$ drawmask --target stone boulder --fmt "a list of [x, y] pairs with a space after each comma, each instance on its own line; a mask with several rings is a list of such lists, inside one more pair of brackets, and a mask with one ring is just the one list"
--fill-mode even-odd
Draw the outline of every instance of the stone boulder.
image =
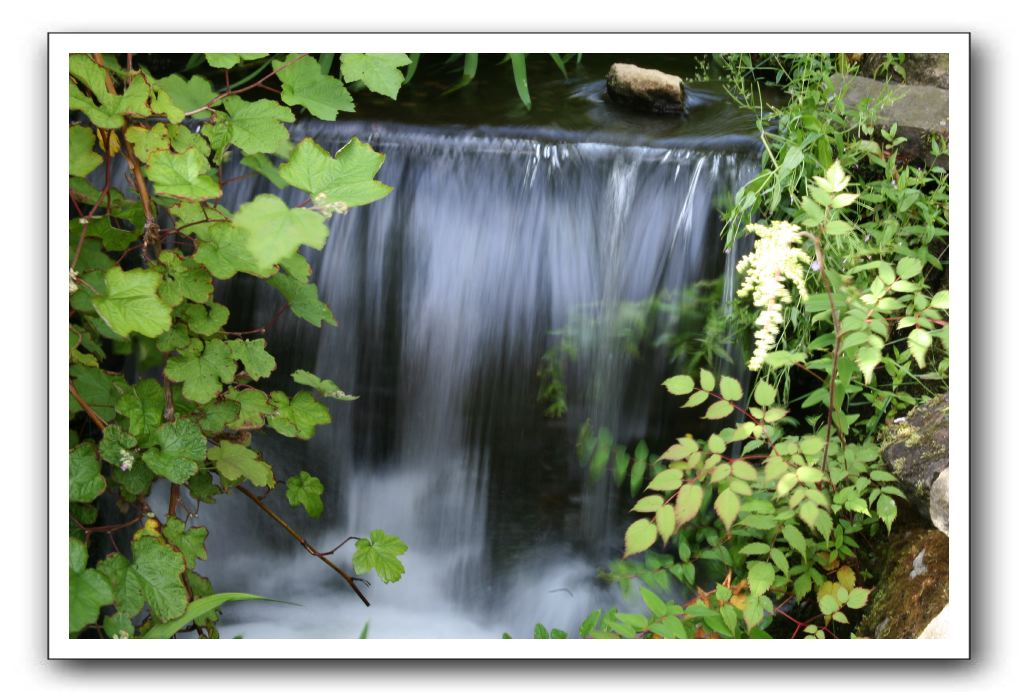
[[[949, 465], [949, 404], [948, 395], [944, 394], [916, 407], [909, 415], [894, 422], [885, 433], [882, 455], [887, 467], [899, 478], [899, 484], [914, 508], [926, 520], [932, 521], [931, 502], [935, 502], [937, 521], [946, 533], [948, 508], [948, 476], [941, 477]], [[933, 493], [934, 483], [939, 484]]]
[[899, 149], [901, 157], [909, 161], [921, 161], [928, 165], [938, 165], [948, 168], [947, 156], [933, 157], [928, 141], [931, 135], [938, 135], [947, 139], [949, 134], [949, 106], [948, 90], [937, 86], [895, 84], [854, 75], [836, 74], [830, 78], [836, 94], [844, 92], [841, 98], [848, 105], [857, 106], [864, 100], [874, 101], [886, 92], [890, 93], [890, 103], [882, 108], [877, 115], [877, 123], [885, 129], [897, 123], [897, 135], [906, 139]]
[[[895, 81], [901, 81], [907, 84], [914, 84], [935, 86], [945, 89], [949, 89], [949, 55], [945, 53], [910, 53], [905, 55], [902, 65], [905, 72], [905, 78], [901, 79], [899, 75], [892, 70], [888, 72], [888, 77]], [[885, 59], [885, 54], [879, 53], [870, 53], [861, 55], [861, 73], [876, 77]]]
[[[949, 569], [949, 540], [942, 531], [916, 526], [907, 527], [896, 524], [882, 558], [884, 567], [877, 586], [870, 598], [870, 603], [856, 631], [857, 636], [886, 639], [918, 638], [948, 603]], [[933, 631], [927, 633], [927, 637], [932, 638]]]
[[663, 114], [680, 114], [685, 112], [686, 96], [682, 78], [653, 69], [642, 68], [635, 65], [623, 63], [615, 63], [610, 68], [607, 78], [607, 96], [610, 101], [639, 111]]

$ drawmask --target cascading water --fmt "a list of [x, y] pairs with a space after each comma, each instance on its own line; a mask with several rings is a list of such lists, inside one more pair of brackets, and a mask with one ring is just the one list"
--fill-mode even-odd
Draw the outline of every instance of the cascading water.
[[[326, 250], [309, 255], [322, 299], [329, 304], [340, 326], [316, 330], [286, 314], [267, 335], [280, 364], [272, 385], [292, 390], [288, 373], [303, 367], [361, 397], [353, 403], [329, 403], [334, 422], [306, 444], [266, 437], [255, 442], [285, 473], [306, 467], [324, 480], [326, 511], [319, 520], [293, 520], [320, 550], [379, 527], [408, 543], [402, 582], [369, 588], [367, 610], [335, 575], [300, 549], [251, 506], [225, 499], [200, 511], [210, 528], [209, 553], [220, 560], [206, 569], [219, 591], [247, 590], [305, 606], [242, 604], [224, 610], [222, 636], [353, 637], [370, 621], [370, 637], [472, 637], [528, 634], [536, 622], [572, 631], [592, 608], [612, 605], [615, 595], [596, 580], [596, 569], [619, 556], [625, 520], [611, 480], [591, 480], [577, 462], [575, 444], [583, 421], [608, 428], [621, 443], [672, 438], [676, 406], [663, 395], [659, 382], [671, 373], [665, 356], [629, 357], [612, 337], [617, 307], [722, 274], [725, 266], [715, 201], [739, 188], [754, 172], [756, 152], [741, 138], [699, 146], [583, 142], [578, 137], [518, 137], [496, 131], [351, 123], [296, 126], [292, 140], [308, 136], [332, 151], [356, 135], [388, 156], [378, 177], [395, 189], [387, 199], [334, 218]], [[580, 310], [592, 314], [570, 378], [569, 413], [557, 421], [542, 416], [536, 371], [557, 330]], [[231, 307], [234, 330], [265, 324], [283, 303], [270, 288], [239, 283], [223, 298]], [[235, 207], [262, 190], [241, 180], [225, 203]], [[281, 193], [292, 206], [303, 200], [293, 189]], [[288, 519], [299, 514], [276, 500]]]

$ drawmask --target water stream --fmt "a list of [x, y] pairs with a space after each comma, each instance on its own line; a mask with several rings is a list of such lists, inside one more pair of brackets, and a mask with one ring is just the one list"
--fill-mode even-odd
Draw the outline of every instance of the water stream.
[[[608, 477], [592, 481], [576, 459], [576, 436], [585, 421], [608, 428], [622, 444], [674, 438], [677, 412], [659, 385], [672, 372], [663, 352], [631, 356], [616, 337], [618, 307], [684, 286], [733, 271], [720, 241], [717, 205], [753, 174], [757, 156], [751, 140], [743, 136], [681, 137], [612, 136], [542, 127], [525, 134], [518, 128], [386, 123], [377, 120], [296, 125], [292, 140], [310, 136], [332, 151], [356, 135], [388, 156], [378, 177], [395, 189], [389, 198], [332, 219], [331, 237], [323, 253], [309, 253], [316, 283], [340, 325], [318, 330], [286, 314], [268, 336], [280, 366], [270, 385], [294, 392], [288, 373], [304, 367], [360, 396], [354, 403], [330, 402], [333, 424], [305, 443], [262, 436], [255, 443], [285, 476], [303, 466], [326, 483], [326, 512], [314, 521], [275, 498], [275, 506], [322, 550], [379, 527], [408, 543], [403, 581], [389, 586], [374, 580], [367, 610], [333, 572], [309, 556], [250, 505], [227, 497], [201, 509], [200, 523], [210, 525], [208, 574], [219, 591], [244, 590], [299, 603], [302, 607], [258, 603], [227, 606], [220, 627], [223, 637], [355, 637], [368, 621], [370, 637], [469, 637], [528, 636], [536, 622], [572, 631], [592, 608], [612, 605], [618, 594], [596, 578], [597, 570], [620, 555], [629, 492], [618, 491]], [[593, 313], [569, 376], [568, 414], [548, 419], [538, 401], [540, 358], [579, 309]], [[283, 303], [271, 288], [239, 280], [221, 297], [231, 306], [231, 329], [263, 325]], [[234, 206], [271, 187], [251, 179], [235, 184], [225, 203]], [[337, 562], [349, 566], [352, 544], [336, 553]], [[303, 199], [290, 189], [280, 193], [292, 205]]]

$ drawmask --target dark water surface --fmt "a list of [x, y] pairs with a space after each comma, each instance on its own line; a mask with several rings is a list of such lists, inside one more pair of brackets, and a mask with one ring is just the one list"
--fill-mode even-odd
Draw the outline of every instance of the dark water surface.
[[[511, 81], [494, 75], [510, 68], [483, 62], [475, 85], [438, 99], [433, 76], [410, 83], [396, 106], [367, 98], [353, 121], [296, 124], [292, 140], [310, 136], [333, 152], [354, 135], [387, 154], [379, 178], [395, 189], [382, 201], [334, 218], [326, 250], [308, 254], [322, 298], [330, 305], [340, 325], [317, 330], [286, 314], [268, 335], [280, 368], [271, 385], [293, 391], [288, 373], [301, 367], [333, 380], [360, 400], [329, 403], [334, 423], [306, 444], [264, 436], [255, 443], [286, 475], [303, 466], [324, 480], [326, 511], [318, 521], [300, 517], [276, 489], [273, 505], [323, 550], [379, 527], [407, 542], [406, 575], [397, 585], [372, 584], [366, 609], [334, 573], [304, 552], [254, 507], [231, 496], [201, 510], [201, 522], [210, 525], [208, 572], [218, 591], [245, 590], [303, 605], [247, 604], [226, 607], [221, 628], [223, 637], [355, 637], [368, 621], [370, 637], [467, 637], [528, 636], [536, 622], [572, 631], [592, 608], [613, 605], [619, 596], [596, 579], [596, 570], [620, 555], [626, 497], [607, 478], [592, 482], [578, 462], [574, 444], [583, 421], [608, 428], [622, 444], [674, 438], [677, 409], [659, 385], [671, 370], [664, 354], [632, 357], [614, 339], [619, 306], [729, 272], [733, 264], [722, 250], [716, 206], [754, 173], [757, 157], [751, 119], [736, 111], [715, 87], [690, 85], [690, 116], [679, 119], [632, 115], [602, 101], [607, 59], [585, 55], [583, 68], [568, 79], [535, 67], [531, 78], [532, 114], [519, 107]], [[581, 327], [583, 347], [569, 371], [569, 412], [563, 419], [546, 419], [538, 402], [540, 360], [560, 330], [580, 308], [597, 317]], [[272, 288], [238, 280], [222, 298], [230, 304], [232, 330], [265, 324], [282, 303]], [[226, 203], [235, 206], [269, 188], [248, 179], [236, 183]], [[647, 66], [691, 67], [691, 58], [645, 57]], [[352, 542], [335, 555], [348, 568]], [[290, 189], [281, 194], [293, 205], [303, 198]]]

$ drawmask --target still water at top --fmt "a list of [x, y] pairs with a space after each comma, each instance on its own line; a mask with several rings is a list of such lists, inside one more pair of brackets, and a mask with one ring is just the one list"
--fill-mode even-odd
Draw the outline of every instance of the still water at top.
[[[334, 217], [326, 250], [309, 255], [322, 298], [332, 309], [340, 326], [317, 330], [287, 315], [269, 332], [269, 345], [280, 363], [273, 387], [293, 389], [288, 374], [299, 367], [334, 380], [359, 400], [329, 403], [334, 423], [305, 444], [265, 437], [255, 444], [282, 469], [281, 478], [304, 467], [324, 480], [326, 511], [318, 521], [299, 517], [276, 490], [274, 506], [321, 550], [379, 527], [408, 543], [405, 577], [397, 584], [372, 583], [367, 609], [333, 573], [304, 552], [250, 504], [225, 500], [201, 509], [201, 519], [211, 526], [209, 553], [221, 560], [207, 568], [218, 591], [244, 590], [302, 605], [244, 604], [226, 607], [220, 629], [223, 637], [356, 637], [366, 622], [372, 638], [528, 636], [536, 622], [572, 631], [591, 609], [618, 604], [618, 592], [597, 579], [597, 570], [620, 556], [628, 496], [606, 477], [592, 480], [578, 462], [575, 445], [582, 424], [606, 428], [623, 445], [647, 438], [653, 449], [679, 433], [677, 408], [659, 385], [675, 368], [664, 351], [627, 352], [618, 336], [626, 310], [655, 295], [731, 272], [732, 259], [723, 253], [717, 206], [753, 174], [757, 157], [745, 120], [717, 92], [692, 90], [690, 116], [679, 120], [626, 114], [603, 102], [603, 73], [591, 74], [599, 60], [585, 55], [586, 72], [568, 79], [531, 80], [536, 117], [517, 114], [511, 101], [487, 110], [483, 81], [442, 101], [410, 89], [388, 111], [369, 102], [354, 121], [295, 125], [292, 140], [310, 136], [332, 151], [355, 135], [387, 155], [379, 177], [395, 190], [383, 201]], [[566, 371], [568, 414], [549, 420], [538, 398], [541, 359], [567, 324], [574, 324], [580, 344]], [[270, 288], [237, 282], [224, 298], [231, 305], [231, 330], [266, 324], [282, 303]], [[265, 190], [248, 179], [235, 183], [226, 203], [235, 206]], [[334, 557], [348, 568], [352, 543]], [[281, 193], [291, 205], [303, 199], [290, 190]]]

